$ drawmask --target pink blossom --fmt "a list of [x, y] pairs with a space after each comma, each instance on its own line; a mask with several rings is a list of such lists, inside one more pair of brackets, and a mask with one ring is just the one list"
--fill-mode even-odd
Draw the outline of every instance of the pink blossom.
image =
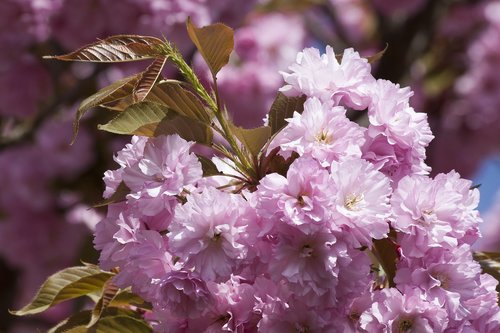
[[310, 97], [316, 97], [325, 102], [329, 100], [333, 100], [335, 105], [341, 104], [357, 110], [363, 110], [368, 106], [369, 100], [369, 86], [373, 84], [375, 80], [370, 72], [371, 68], [366, 59], [360, 57], [359, 54], [352, 49], [346, 49], [343, 54], [341, 62], [339, 63], [332, 48], [327, 45], [326, 53], [321, 55], [318, 49], [312, 48], [307, 48], [298, 54], [296, 60], [296, 64], [291, 65], [289, 69], [292, 73], [283, 72], [282, 74], [287, 85], [279, 89], [289, 95], [297, 95], [304, 94]]
[[402, 236], [404, 240], [402, 244], [403, 252], [411, 252], [413, 256], [422, 256], [429, 247], [443, 247], [451, 249], [458, 245], [458, 241], [466, 235], [480, 220], [476, 209], [479, 197], [477, 189], [470, 190], [471, 182], [460, 178], [456, 172], [453, 171], [447, 174], [440, 174], [433, 180], [424, 176], [406, 176], [398, 184], [391, 199], [391, 203], [394, 216], [391, 223], [394, 228], [409, 236]]
[[123, 179], [123, 172], [125, 168], [134, 166], [136, 164], [142, 159], [144, 152], [144, 148], [146, 143], [148, 139], [146, 137], [136, 136], [132, 136], [131, 143], [125, 145], [125, 147], [121, 150], [114, 156], [114, 160], [120, 165], [120, 168], [116, 170], [109, 170], [105, 172], [103, 180], [106, 185], [106, 188], [103, 195], [105, 198], [109, 198], [116, 190], [119, 185]]
[[459, 321], [468, 317], [470, 312], [465, 305], [465, 301], [474, 297], [479, 292], [481, 270], [479, 264], [472, 259], [469, 245], [463, 245], [451, 251], [440, 248], [434, 248], [428, 251], [424, 257], [412, 259], [412, 258], [402, 260], [398, 265], [398, 270], [395, 279], [398, 287], [406, 293], [410, 290], [420, 288], [424, 294], [423, 298], [442, 306], [447, 310], [450, 320]]
[[408, 290], [403, 294], [398, 290], [393, 288], [374, 291], [374, 301], [370, 309], [363, 313], [360, 318], [360, 327], [368, 332], [406, 332], [410, 331], [415, 332], [444, 332], [448, 323], [447, 312], [438, 305], [424, 300], [420, 291], [416, 290]]
[[187, 197], [187, 203], [176, 208], [174, 218], [170, 226], [168, 235], [171, 252], [178, 257], [186, 269], [194, 269], [205, 281], [223, 280], [228, 278], [241, 260], [245, 259], [248, 251], [245, 241], [245, 231], [252, 217], [248, 204], [241, 196], [222, 192], [212, 188], [207, 188], [201, 193], [194, 193]]
[[405, 147], [409, 147], [414, 146], [416, 150], [423, 151], [424, 149], [434, 137], [431, 132], [427, 119], [427, 114], [415, 112], [409, 105], [409, 97], [414, 94], [407, 88], [400, 88], [398, 85], [386, 80], [377, 80], [376, 84], [370, 86], [374, 91], [370, 94], [371, 100], [368, 110], [370, 125], [369, 130], [369, 136], [374, 137], [381, 133], [388, 137], [389, 144], [399, 144]]
[[141, 159], [135, 164], [124, 170], [123, 179], [127, 186], [134, 192], [138, 192], [144, 190], [150, 197], [155, 197], [163, 193], [171, 195], [175, 195], [180, 193], [184, 185], [191, 184], [198, 180], [202, 175], [201, 165], [194, 154], [190, 154], [189, 150], [194, 143], [188, 143], [177, 135], [171, 135], [167, 136], [161, 136], [149, 139], [144, 148], [144, 153]]
[[333, 321], [329, 312], [323, 309], [316, 307], [308, 307], [297, 300], [285, 303], [279, 303], [275, 305], [272, 312], [264, 312], [261, 320], [258, 325], [258, 332], [266, 333], [297, 332], [326, 333], [334, 333], [335, 331], [332, 326]]
[[111, 269], [117, 266], [121, 266], [127, 261], [130, 248], [137, 240], [137, 233], [144, 228], [138, 218], [131, 216], [125, 203], [116, 203], [108, 206], [107, 216], [96, 225], [94, 243], [96, 249], [100, 251], [100, 265], [105, 269]]
[[342, 229], [348, 231], [355, 240], [356, 243], [371, 247], [371, 238], [379, 239], [385, 238], [389, 230], [388, 220], [390, 213], [389, 197], [392, 191], [387, 177], [375, 169], [373, 165], [362, 159], [346, 159], [348, 160], [332, 163], [330, 179], [331, 185], [335, 190], [335, 194], [332, 198], [333, 204], [333, 217], [331, 221], [331, 228], [334, 230]]
[[207, 287], [205, 282], [194, 274], [188, 271], [171, 271], [157, 283], [160, 289], [158, 293], [158, 298], [154, 301], [158, 306], [168, 308], [174, 314], [182, 318], [193, 318], [202, 316], [207, 311], [214, 301], [214, 299]]
[[158, 299], [159, 282], [174, 268], [174, 259], [168, 250], [167, 238], [152, 230], [144, 230], [136, 235], [135, 240], [128, 250], [126, 261], [120, 266], [121, 270], [118, 275], [115, 276], [114, 281], [119, 287], [124, 288], [132, 285], [132, 291], [136, 293], [147, 301], [151, 302]]
[[298, 295], [315, 294], [308, 300], [314, 302], [316, 297], [329, 292], [330, 298], [335, 299], [335, 285], [337, 284], [338, 270], [338, 256], [347, 256], [345, 245], [341, 243], [337, 244], [337, 239], [332, 233], [319, 231], [311, 234], [304, 234], [296, 228], [288, 225], [284, 225], [279, 229], [278, 240], [272, 251], [272, 255], [269, 264], [269, 271], [272, 278], [276, 281], [283, 279], [289, 283], [292, 290]]
[[[329, 175], [327, 171], [321, 167], [317, 161], [307, 157], [301, 157], [292, 163], [287, 173], [287, 178], [275, 173], [268, 175], [261, 180], [257, 190], [258, 205], [257, 209], [259, 214], [264, 217], [274, 217], [288, 224], [297, 226], [304, 232], [309, 232], [312, 230], [317, 230], [329, 220], [330, 213], [329, 204], [331, 191], [328, 182]], [[270, 224], [272, 220], [267, 221]]]
[[342, 106], [333, 107], [330, 102], [323, 103], [315, 97], [308, 99], [304, 105], [304, 110], [302, 114], [295, 112], [293, 118], [287, 119], [289, 123], [275, 138], [268, 148], [270, 150], [279, 146], [282, 152], [287, 156], [293, 151], [297, 152], [300, 156], [311, 156], [325, 167], [329, 166], [332, 161], [347, 157], [361, 157], [361, 152], [360, 148], [364, 142], [364, 129], [355, 123], [350, 121], [345, 115], [345, 110]]
[[194, 143], [189, 143], [182, 139], [177, 135], [161, 136], [154, 138], [148, 140], [144, 147], [144, 153], [138, 162], [129, 167], [124, 168], [123, 173], [123, 180], [130, 189], [132, 193], [128, 196], [131, 204], [135, 205], [142, 214], [149, 216], [154, 216], [165, 210], [171, 213], [177, 202], [175, 196], [181, 193], [184, 188], [194, 183], [202, 177], [201, 165], [196, 156], [188, 151]]

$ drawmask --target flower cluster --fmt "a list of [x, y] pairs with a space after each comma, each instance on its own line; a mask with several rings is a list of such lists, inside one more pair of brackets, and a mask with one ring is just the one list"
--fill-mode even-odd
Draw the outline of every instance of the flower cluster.
[[[290, 96], [306, 95], [303, 112], [295, 112], [286, 125], [271, 141], [262, 155], [277, 151], [287, 167], [281, 172], [266, 172], [254, 187], [233, 187], [234, 170], [212, 177], [203, 177], [202, 165], [192, 150], [194, 144], [174, 135], [146, 138], [137, 136], [115, 157], [121, 168], [105, 173], [106, 197], [112, 196], [123, 183], [130, 191], [124, 201], [111, 204], [106, 218], [97, 225], [95, 245], [101, 252], [100, 263], [104, 269], [119, 268], [114, 282], [121, 288], [130, 287], [154, 307], [146, 316], [157, 332], [490, 332], [500, 330], [500, 316], [495, 289], [497, 281], [483, 273], [472, 257], [470, 248], [479, 236], [478, 191], [455, 172], [429, 177], [430, 168], [424, 163], [426, 148], [433, 137], [425, 114], [418, 113], [408, 104], [413, 92], [389, 81], [374, 79], [369, 62], [352, 49], [345, 50], [340, 60], [328, 46], [324, 55], [312, 47], [298, 54], [296, 61], [283, 76], [287, 84], [280, 90]], [[366, 111], [368, 127], [360, 127], [346, 116]], [[234, 165], [224, 158], [214, 157], [214, 162], [224, 172]]]

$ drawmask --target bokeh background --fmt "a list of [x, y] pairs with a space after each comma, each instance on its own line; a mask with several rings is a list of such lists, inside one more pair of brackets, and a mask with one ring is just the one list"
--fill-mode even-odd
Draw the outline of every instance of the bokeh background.
[[[8, 314], [7, 309], [16, 309], [28, 302], [46, 277], [60, 269], [84, 261], [97, 263], [97, 254], [92, 247], [92, 231], [103, 211], [91, 207], [102, 199], [102, 175], [106, 170], [116, 168], [111, 156], [129, 139], [98, 131], [96, 125], [113, 117], [109, 112], [91, 112], [84, 118], [76, 143], [70, 147], [73, 116], [82, 99], [115, 80], [143, 69], [148, 65], [141, 62], [124, 65], [100, 65], [43, 60], [41, 56], [65, 53], [85, 44], [115, 34], [138, 34], [165, 37], [173, 41], [203, 77], [208, 73], [185, 33], [185, 22], [188, 16], [199, 26], [221, 21], [234, 28], [236, 45], [228, 66], [219, 73], [219, 90], [236, 123], [249, 127], [260, 125], [279, 88], [284, 84], [278, 71], [286, 69], [304, 47], [313, 46], [322, 49], [329, 43], [338, 53], [351, 46], [367, 57], [388, 47], [386, 53], [373, 67], [374, 77], [388, 79], [410, 87], [414, 92], [411, 102], [415, 110], [427, 113], [435, 138], [427, 152], [427, 161], [435, 174], [455, 169], [464, 177], [480, 184], [483, 239], [476, 245], [479, 250], [500, 251], [500, 0], [151, 0], [0, 0], [0, 332], [18, 333], [43, 331], [84, 304], [74, 303], [59, 306], [45, 314], [26, 318], [17, 318]], [[178, 78], [178, 72], [167, 67], [163, 74], [169, 78]], [[360, 124], [365, 121], [361, 113], [353, 115]]]

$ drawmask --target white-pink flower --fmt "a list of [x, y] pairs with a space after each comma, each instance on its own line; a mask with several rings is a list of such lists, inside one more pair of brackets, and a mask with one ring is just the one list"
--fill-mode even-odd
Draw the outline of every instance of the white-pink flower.
[[173, 254], [179, 257], [181, 262], [186, 269], [191, 269], [197, 272], [205, 281], [226, 280], [242, 260], [246, 258], [248, 249], [246, 245], [246, 228], [254, 217], [247, 202], [239, 195], [222, 192], [212, 188], [205, 188], [202, 193], [193, 193], [187, 197], [187, 203], [176, 208], [174, 218], [170, 226], [168, 235], [170, 248]]
[[150, 197], [156, 197], [163, 193], [170, 195], [178, 195], [182, 190], [183, 186], [194, 183], [202, 177], [201, 165], [196, 156], [188, 151], [194, 143], [185, 141], [176, 134], [175, 135], [161, 136], [149, 139], [144, 148], [144, 154], [137, 163], [124, 170], [123, 180], [132, 192], [145, 191]]
[[295, 112], [293, 118], [287, 119], [289, 123], [275, 138], [269, 147], [269, 150], [279, 146], [281, 151], [288, 156], [292, 152], [296, 152], [301, 156], [310, 156], [315, 159], [325, 167], [330, 165], [332, 161], [341, 159], [348, 156], [357, 157], [361, 157], [361, 147], [364, 142], [364, 129], [347, 118], [345, 114], [345, 108], [340, 106], [333, 107], [331, 101], [323, 102], [314, 97], [305, 101], [303, 114]]
[[371, 246], [371, 238], [379, 239], [385, 238], [389, 230], [388, 220], [390, 213], [389, 197], [392, 191], [389, 183], [389, 179], [381, 173], [370, 163], [362, 159], [354, 158], [332, 163], [331, 169], [330, 182], [335, 194], [331, 197], [333, 209], [333, 215], [330, 226], [333, 230], [344, 230], [354, 239], [356, 243], [367, 246]]
[[480, 196], [477, 189], [470, 190], [472, 182], [460, 178], [459, 174], [453, 171], [449, 173], [437, 175], [434, 180], [425, 176], [407, 176], [401, 179], [391, 198], [391, 202], [393, 214], [391, 225], [397, 230], [403, 233], [401, 237], [405, 240], [401, 244], [404, 253], [412, 253], [412, 256], [423, 256], [429, 247], [444, 247], [450, 249], [455, 248], [461, 239], [467, 236], [467, 232], [473, 231], [480, 220], [476, 207]]
[[394, 288], [390, 288], [374, 292], [374, 301], [370, 309], [363, 313], [360, 318], [360, 327], [368, 332], [382, 332], [386, 333], [401, 332], [443, 332], [447, 328], [448, 320], [446, 311], [438, 304], [433, 303], [423, 300], [420, 290], [408, 290], [403, 294], [398, 290]]
[[[307, 233], [322, 227], [329, 220], [330, 212], [329, 204], [331, 195], [331, 190], [329, 184], [329, 175], [327, 170], [323, 169], [317, 161], [307, 157], [301, 157], [296, 160], [290, 165], [286, 178], [276, 173], [270, 174], [265, 177], [261, 180], [256, 193], [258, 199], [257, 210], [258, 214], [268, 219], [267, 224], [273, 223], [273, 218], [288, 224], [298, 226], [303, 232]], [[274, 225], [267, 225], [269, 229]]]
[[304, 94], [310, 97], [316, 97], [323, 101], [333, 100], [335, 105], [343, 105], [358, 110], [363, 110], [368, 106], [369, 100], [368, 90], [370, 85], [376, 81], [371, 74], [371, 67], [367, 60], [359, 56], [359, 54], [352, 49], [346, 49], [343, 54], [340, 64], [333, 50], [330, 46], [326, 46], [326, 53], [321, 55], [318, 49], [312, 48], [307, 48], [297, 55], [296, 64], [291, 65], [289, 69], [292, 73], [281, 72], [287, 85], [283, 86], [280, 90], [289, 95], [297, 95]]

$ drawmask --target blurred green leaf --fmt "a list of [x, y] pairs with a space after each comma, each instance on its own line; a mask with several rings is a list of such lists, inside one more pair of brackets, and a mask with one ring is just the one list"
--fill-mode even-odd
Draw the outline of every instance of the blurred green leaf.
[[88, 265], [81, 267], [73, 267], [62, 270], [49, 277], [43, 284], [38, 292], [29, 304], [19, 310], [10, 313], [20, 316], [39, 313], [44, 311], [53, 306], [64, 301], [86, 295], [102, 289], [104, 285], [114, 274], [109, 272], [104, 272], [94, 265]]

